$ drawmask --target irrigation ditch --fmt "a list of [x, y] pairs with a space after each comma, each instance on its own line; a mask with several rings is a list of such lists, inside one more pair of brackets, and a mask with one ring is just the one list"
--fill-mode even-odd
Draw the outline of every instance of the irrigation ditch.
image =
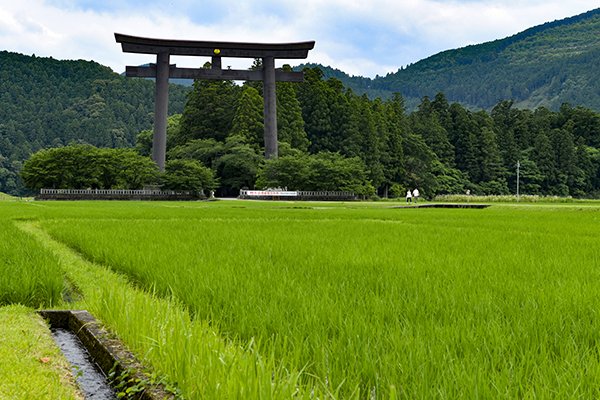
[[116, 338], [105, 330], [97, 320], [88, 312], [84, 310], [39, 310], [38, 313], [48, 322], [54, 339], [67, 359], [73, 367], [77, 382], [86, 399], [99, 400], [106, 400], [119, 398], [144, 400], [175, 399], [174, 395], [167, 390], [160, 382], [154, 382], [142, 372], [142, 366], [131, 352]]

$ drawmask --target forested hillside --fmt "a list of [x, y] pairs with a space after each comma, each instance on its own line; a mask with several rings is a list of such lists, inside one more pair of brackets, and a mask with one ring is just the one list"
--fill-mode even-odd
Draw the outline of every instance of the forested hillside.
[[542, 105], [555, 111], [565, 102], [576, 104], [600, 111], [600, 81], [597, 76], [600, 69], [600, 9], [595, 9], [584, 14], [534, 27], [510, 37], [490, 42], [442, 52], [408, 66], [386, 76], [373, 79], [358, 77], [350, 77], [341, 71], [328, 67], [322, 67], [326, 77], [335, 77], [358, 93], [367, 93], [370, 97], [379, 96], [389, 99], [394, 91], [402, 93], [411, 109], [425, 96], [433, 97], [437, 92], [443, 92], [450, 101], [455, 101], [474, 109], [490, 109], [501, 100], [514, 100], [516, 107], [533, 109]]
[[[43, 148], [60, 146], [74, 142], [87, 143], [102, 147], [118, 147], [133, 146], [136, 134], [141, 130], [151, 127], [154, 108], [154, 83], [144, 80], [123, 78], [108, 68], [94, 62], [82, 61], [63, 61], [24, 55], [2, 51], [0, 55], [0, 191], [16, 194], [23, 190], [17, 174], [23, 162], [31, 153]], [[170, 112], [181, 113], [189, 89], [174, 85], [170, 91]]]
[[[406, 113], [404, 99], [398, 93], [388, 100], [372, 99], [346, 89], [336, 78], [324, 79], [321, 69], [305, 69], [305, 83], [279, 83], [277, 89], [280, 155], [276, 160], [264, 160], [262, 98], [257, 84], [237, 86], [231, 82], [196, 82], [181, 116], [175, 116], [170, 120], [167, 160], [195, 160], [212, 169], [221, 184], [217, 191], [221, 195], [237, 195], [240, 188], [286, 187], [297, 190], [351, 190], [366, 196], [402, 196], [407, 189], [418, 187], [426, 198], [448, 193], [507, 194], [516, 192], [517, 162], [520, 166], [520, 193], [597, 198], [600, 194], [600, 114], [583, 107], [564, 104], [556, 112], [543, 107], [532, 110], [519, 110], [512, 101], [500, 101], [489, 111], [472, 111], [457, 103], [450, 103], [441, 92], [433, 98], [424, 97], [414, 112]], [[139, 135], [138, 147], [143, 154], [149, 154], [151, 131]]]

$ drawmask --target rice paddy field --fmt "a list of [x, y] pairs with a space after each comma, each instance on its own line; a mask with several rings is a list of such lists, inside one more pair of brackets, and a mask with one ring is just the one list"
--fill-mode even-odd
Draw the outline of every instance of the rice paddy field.
[[[16, 262], [0, 264], [0, 303], [21, 302], [33, 306], [73, 301], [72, 307], [85, 307], [98, 317], [183, 398], [429, 399], [434, 398], [600, 398], [600, 203], [538, 204], [496, 204], [484, 210], [393, 208], [393, 203], [301, 203], [234, 201], [169, 203], [161, 202], [28, 202], [0, 201], [2, 251]], [[9, 287], [13, 295], [2, 297]]]
[[60, 300], [63, 289], [63, 279], [57, 259], [50, 254], [44, 252], [42, 246], [27, 234], [18, 229], [11, 220], [0, 217], [0, 305], [16, 303], [34, 307], [50, 306]]

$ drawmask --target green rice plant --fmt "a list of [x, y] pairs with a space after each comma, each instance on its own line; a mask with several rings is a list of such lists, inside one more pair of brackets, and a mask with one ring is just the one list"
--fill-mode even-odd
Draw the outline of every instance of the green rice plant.
[[[300, 371], [296, 385], [332, 398], [448, 398], [599, 397], [596, 379], [600, 371], [597, 352], [600, 300], [600, 253], [597, 232], [600, 215], [598, 207], [569, 205], [507, 207], [497, 206], [484, 210], [394, 209], [358, 207], [350, 209], [333, 205], [296, 208], [294, 204], [223, 202], [219, 204], [144, 205], [144, 213], [135, 211], [133, 205], [109, 205], [115, 216], [98, 218], [98, 211], [91, 211], [91, 217], [44, 219], [40, 225], [54, 237], [90, 259], [124, 274], [138, 286], [181, 303], [187, 313], [183, 320], [206, 326], [227, 342], [237, 345], [246, 355], [255, 353], [290, 371]], [[180, 385], [194, 385], [193, 379], [213, 387], [222, 381], [217, 375], [200, 377], [184, 373], [201, 351], [181, 343], [157, 358], [157, 368], [170, 362], [177, 366]], [[116, 313], [126, 300], [107, 301], [104, 314]], [[120, 293], [105, 287], [102, 298], [112, 299]], [[235, 393], [254, 384], [249, 381], [233, 385]], [[128, 330], [145, 324], [132, 316]], [[140, 313], [151, 318], [154, 305]], [[135, 217], [125, 217], [128, 209]]]
[[16, 303], [34, 307], [51, 306], [61, 300], [61, 295], [64, 287], [62, 274], [57, 261], [52, 255], [44, 251], [36, 241], [15, 227], [11, 220], [0, 220], [0, 306]]

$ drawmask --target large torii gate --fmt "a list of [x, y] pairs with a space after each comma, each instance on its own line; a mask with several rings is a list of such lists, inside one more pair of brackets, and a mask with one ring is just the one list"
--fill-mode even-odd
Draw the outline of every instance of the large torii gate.
[[[166, 136], [168, 105], [168, 78], [263, 81], [265, 158], [276, 158], [278, 154], [276, 104], [276, 81], [291, 82], [303, 82], [303, 72], [287, 72], [274, 68], [274, 59], [306, 59], [309, 50], [314, 48], [315, 41], [275, 44], [197, 41], [158, 39], [132, 36], [115, 33], [116, 42], [121, 43], [123, 52], [149, 54], [156, 54], [156, 64], [140, 67], [126, 66], [126, 76], [133, 77], [155, 78], [155, 106], [153, 144], [153, 159], [161, 171], [164, 170], [166, 153]], [[212, 56], [212, 69], [192, 68], [178, 68], [170, 63], [170, 55], [195, 56]], [[221, 57], [228, 57], [262, 59], [263, 71], [222, 69]]]

